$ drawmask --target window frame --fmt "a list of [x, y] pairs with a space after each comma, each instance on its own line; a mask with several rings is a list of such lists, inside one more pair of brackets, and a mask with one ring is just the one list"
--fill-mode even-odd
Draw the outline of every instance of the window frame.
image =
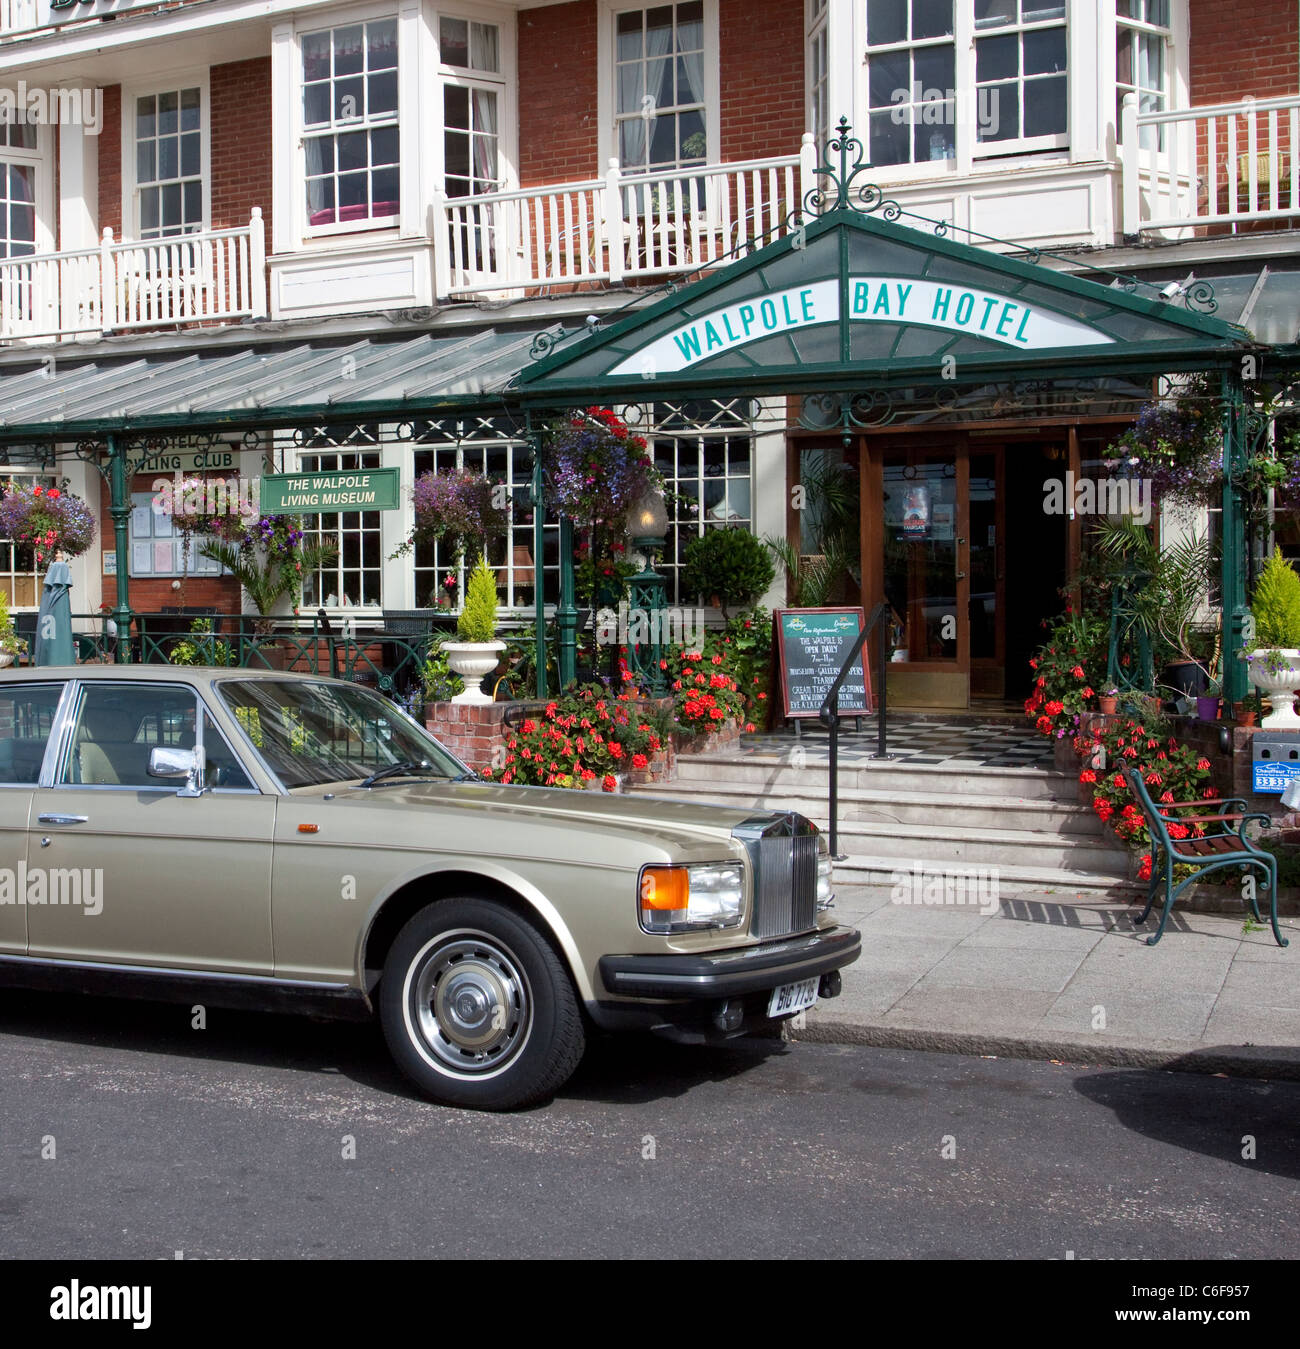
[[150, 245], [161, 245], [212, 230], [211, 199], [212, 178], [211, 165], [211, 113], [209, 67], [168, 72], [145, 83], [123, 85], [121, 97], [121, 167], [122, 195], [121, 214], [123, 237], [141, 241], [140, 192], [142, 185], [137, 178], [136, 139], [137, 102], [139, 98], [198, 88], [200, 97], [200, 164], [202, 216], [199, 228], [188, 233], [156, 236], [146, 241]]
[[[933, 177], [937, 165], [947, 166], [942, 172], [964, 174], [998, 168], [998, 161], [1013, 159], [1042, 163], [1067, 162], [1082, 131], [1077, 124], [1075, 84], [1088, 73], [1075, 70], [1072, 61], [1074, 45], [1072, 40], [1084, 18], [1078, 6], [1063, 0], [1064, 16], [1026, 22], [1020, 18], [1020, 7], [1015, 22], [976, 28], [973, 0], [953, 0], [953, 34], [869, 45], [865, 3], [860, 6], [859, 23], [853, 35], [859, 54], [854, 102], [859, 111], [860, 136], [869, 156], [872, 103], [870, 97], [870, 62], [873, 55], [889, 55], [951, 45], [953, 50], [955, 105], [953, 111], [952, 154], [936, 160], [914, 159], [878, 166], [883, 174], [923, 177]], [[1016, 36], [1019, 49], [1023, 33], [1062, 30], [1066, 46], [1065, 93], [1066, 127], [1065, 132], [992, 141], [980, 141], [978, 124], [979, 102], [977, 40], [998, 36]], [[1023, 125], [1025, 74], [1019, 69], [1015, 78], [1019, 116]], [[924, 108], [910, 101], [902, 107]], [[907, 123], [910, 131], [918, 123]]]
[[54, 251], [54, 232], [51, 223], [54, 217], [54, 169], [53, 138], [48, 124], [36, 124], [36, 148], [0, 145], [0, 163], [6, 167], [10, 164], [30, 168], [34, 176], [33, 202], [35, 219], [34, 232], [34, 253], [13, 255], [17, 257], [39, 256]]
[[[1157, 94], [1160, 101], [1157, 111], [1167, 111], [1174, 107], [1177, 89], [1177, 52], [1176, 33], [1178, 21], [1179, 0], [1168, 0], [1167, 25], [1162, 26], [1120, 14], [1116, 2], [1116, 42], [1114, 92], [1116, 107], [1116, 130], [1117, 142], [1122, 135], [1122, 120], [1118, 111], [1127, 92], [1138, 94], [1140, 112], [1143, 92], [1152, 93], [1137, 82], [1121, 80], [1119, 72], [1119, 45], [1122, 35], [1131, 35], [1136, 53], [1136, 41], [1142, 37], [1154, 37], [1162, 39], [1164, 89]], [[1162, 129], [1158, 140], [1162, 150], [1164, 138]]]
[[[597, 16], [598, 86], [598, 162], [594, 174], [603, 173], [611, 159], [618, 159], [621, 173], [644, 177], [654, 177], [656, 173], [681, 172], [677, 165], [650, 166], [629, 171], [623, 164], [620, 156], [615, 92], [616, 42], [615, 16], [623, 12], [658, 8], [655, 4], [633, 3], [628, 0], [600, 0]], [[701, 0], [703, 7], [703, 48], [704, 114], [706, 147], [703, 164], [721, 164], [721, 90], [719, 17], [718, 0]]]
[[[366, 234], [397, 235], [407, 211], [408, 176], [403, 165], [413, 155], [409, 140], [418, 136], [416, 121], [411, 114], [403, 68], [418, 57], [404, 40], [404, 12], [401, 6], [391, 4], [302, 15], [293, 24], [288, 72], [288, 116], [294, 154], [292, 175], [293, 217], [299, 227], [294, 231], [299, 242]], [[307, 205], [307, 141], [338, 133], [337, 125], [330, 131], [308, 131], [305, 121], [303, 39], [337, 29], [385, 21], [394, 22], [397, 46], [397, 109], [392, 122], [371, 120], [363, 116], [351, 129], [369, 130], [377, 126], [394, 125], [398, 134], [398, 211], [392, 215], [311, 225]]]

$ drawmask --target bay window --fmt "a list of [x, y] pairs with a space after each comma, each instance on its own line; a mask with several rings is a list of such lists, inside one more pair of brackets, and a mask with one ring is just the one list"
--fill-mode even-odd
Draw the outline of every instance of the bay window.
[[1065, 4], [1054, 0], [866, 0], [866, 83], [871, 163], [882, 165], [912, 164], [957, 159], [962, 141], [971, 158], [1058, 150], [1068, 145], [1067, 17]]
[[[1164, 111], [1169, 107], [1169, 48], [1172, 41], [1170, 0], [1117, 0], [1117, 54], [1116, 113], [1117, 125], [1121, 124], [1120, 112], [1126, 93], [1136, 93], [1140, 112]], [[1157, 127], [1144, 127], [1141, 131], [1141, 142], [1144, 148], [1155, 148]]]
[[385, 18], [306, 34], [301, 38], [302, 114], [307, 226], [312, 231], [355, 230], [396, 223], [400, 207], [397, 20]]
[[38, 129], [34, 125], [0, 122], [0, 258], [30, 256], [36, 252], [36, 178], [39, 166], [38, 149]]

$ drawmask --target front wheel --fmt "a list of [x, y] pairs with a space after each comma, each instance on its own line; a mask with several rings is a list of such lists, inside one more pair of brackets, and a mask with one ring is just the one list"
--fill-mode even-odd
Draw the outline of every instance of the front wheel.
[[515, 1109], [549, 1096], [569, 1078], [584, 1053], [584, 1035], [580, 1011], [568, 973], [550, 945], [530, 923], [493, 901], [467, 898], [438, 902], [414, 915], [400, 931], [385, 962], [379, 997], [380, 1018], [389, 1049], [398, 1065], [427, 1096], [445, 1104], [482, 1109]]

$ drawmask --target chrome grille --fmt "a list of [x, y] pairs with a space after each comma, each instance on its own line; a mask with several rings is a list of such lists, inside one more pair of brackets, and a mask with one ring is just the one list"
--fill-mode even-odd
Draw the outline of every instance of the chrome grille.
[[746, 843], [753, 866], [753, 914], [750, 931], [753, 935], [762, 938], [781, 936], [813, 928], [816, 922], [816, 902], [818, 839], [814, 827], [801, 817], [792, 815], [748, 821], [734, 832]]

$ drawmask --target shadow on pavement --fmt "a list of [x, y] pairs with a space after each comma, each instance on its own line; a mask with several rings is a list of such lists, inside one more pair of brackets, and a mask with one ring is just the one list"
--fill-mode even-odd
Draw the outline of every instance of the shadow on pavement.
[[[1134, 1132], [1189, 1152], [1235, 1162], [1242, 1167], [1290, 1179], [1300, 1178], [1300, 1084], [1199, 1075], [1172, 1067], [1169, 1071], [1133, 1070], [1102, 1071], [1076, 1076], [1073, 1088], [1086, 1098], [1113, 1111], [1120, 1123]], [[1243, 1155], [1250, 1147], [1248, 1140], [1253, 1140], [1254, 1160]]]
[[[369, 1090], [414, 1101], [425, 1100], [392, 1063], [379, 1024], [209, 1007], [204, 1031], [191, 1029], [191, 1004], [0, 988], [0, 1034], [132, 1053], [342, 1076]], [[704, 1081], [724, 1081], [752, 1070], [768, 1058], [787, 1052], [781, 1041], [746, 1038], [718, 1047], [674, 1044], [644, 1033], [612, 1036], [591, 1033], [583, 1062], [557, 1098], [617, 1104], [635, 1104], [681, 1096]]]

